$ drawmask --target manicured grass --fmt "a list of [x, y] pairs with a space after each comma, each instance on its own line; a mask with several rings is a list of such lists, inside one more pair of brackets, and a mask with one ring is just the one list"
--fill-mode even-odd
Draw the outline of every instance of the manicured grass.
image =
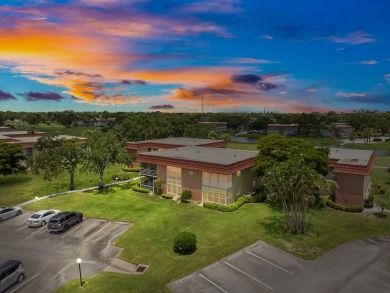
[[[81, 210], [87, 217], [91, 217], [132, 222], [134, 225], [114, 243], [124, 249], [120, 257], [130, 262], [146, 264], [150, 266], [144, 275], [124, 275], [113, 273], [101, 273], [94, 277], [86, 279], [86, 283], [81, 289], [77, 280], [71, 281], [57, 292], [168, 292], [166, 285], [171, 281], [186, 275], [259, 240], [263, 240], [269, 243], [303, 258], [312, 259], [342, 244], [352, 240], [379, 234], [390, 233], [390, 217], [383, 219], [367, 214], [351, 214], [324, 208], [313, 217], [309, 232], [305, 235], [290, 235], [285, 232], [283, 215], [279, 206], [269, 203], [247, 204], [234, 213], [224, 213], [186, 204], [179, 204], [173, 201], [139, 194], [125, 188], [113, 187], [102, 193], [96, 191], [67, 195], [40, 201], [25, 208], [35, 210], [46, 208], [57, 208], [63, 210]], [[179, 231], [188, 231], [196, 234], [198, 242], [196, 253], [187, 256], [178, 255], [173, 252], [173, 238]]]
[[256, 146], [258, 145], [256, 144], [251, 144], [235, 142], [228, 142], [227, 147], [227, 148], [231, 149], [235, 149], [248, 150], [255, 151], [257, 150]]
[[[4, 177], [0, 175], [0, 205], [11, 206], [33, 199], [37, 196], [39, 197], [54, 193], [68, 190], [70, 182], [69, 174], [65, 172], [56, 178], [49, 181], [44, 181], [41, 176], [34, 175], [29, 172], [28, 173]], [[92, 173], [82, 173], [76, 172], [75, 177], [75, 185], [77, 189], [99, 185], [99, 176]], [[106, 169], [103, 182], [108, 183], [115, 181], [110, 178], [115, 174], [125, 173], [121, 170], [119, 165], [114, 165]], [[140, 174], [137, 173], [129, 173], [131, 176], [136, 177]]]
[[302, 135], [298, 135], [296, 136], [291, 136], [291, 138], [294, 138], [303, 140], [307, 142], [309, 142], [315, 145], [341, 145], [343, 142], [337, 138], [338, 139], [331, 137], [311, 136], [305, 137], [307, 136]]

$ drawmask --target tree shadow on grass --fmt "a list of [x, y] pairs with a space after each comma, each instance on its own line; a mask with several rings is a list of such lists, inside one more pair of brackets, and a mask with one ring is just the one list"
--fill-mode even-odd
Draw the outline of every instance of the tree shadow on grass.
[[11, 186], [14, 185], [18, 185], [22, 183], [26, 183], [32, 181], [33, 179], [32, 177], [22, 176], [7, 176], [0, 178], [0, 185], [7, 186], [7, 185]]
[[285, 239], [287, 235], [289, 235], [286, 228], [286, 223], [283, 217], [274, 216], [270, 216], [263, 219], [261, 223], [268, 235], [272, 238], [274, 238]]

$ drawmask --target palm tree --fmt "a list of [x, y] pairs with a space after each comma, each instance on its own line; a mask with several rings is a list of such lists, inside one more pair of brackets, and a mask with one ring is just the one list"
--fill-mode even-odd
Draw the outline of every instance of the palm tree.
[[349, 135], [349, 139], [353, 144], [354, 145], [355, 140], [356, 140], [358, 135], [357, 134], [356, 132], [351, 132]]

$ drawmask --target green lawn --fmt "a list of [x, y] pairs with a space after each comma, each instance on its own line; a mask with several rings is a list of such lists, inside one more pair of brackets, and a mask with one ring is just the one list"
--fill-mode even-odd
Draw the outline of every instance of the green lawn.
[[228, 142], [227, 147], [227, 148], [234, 149], [249, 150], [254, 151], [258, 150], [256, 148], [257, 144], [251, 144], [235, 142]]
[[350, 143], [343, 145], [346, 147], [358, 149], [378, 150], [383, 150], [390, 151], [390, 142], [372, 142], [374, 143], [366, 144], [361, 144], [356, 143], [354, 144]]
[[[44, 181], [41, 176], [32, 175], [30, 171], [29, 173], [3, 177], [0, 175], [0, 205], [11, 206], [33, 199], [37, 196], [39, 197], [53, 193], [65, 191], [69, 189], [70, 178], [68, 173], [64, 173], [51, 181]], [[77, 189], [99, 185], [99, 176], [92, 173], [82, 173], [76, 172], [75, 179], [75, 185]], [[110, 178], [115, 174], [119, 174], [123, 173], [119, 165], [114, 165], [106, 169], [104, 179], [105, 184], [115, 181]], [[135, 177], [138, 176], [138, 173], [128, 173]]]
[[[150, 266], [144, 275], [124, 275], [113, 273], [102, 273], [86, 280], [86, 284], [81, 289], [77, 280], [71, 281], [57, 292], [168, 292], [167, 283], [186, 275], [259, 240], [263, 240], [269, 243], [303, 258], [312, 259], [342, 244], [352, 240], [379, 234], [390, 234], [390, 217], [383, 219], [367, 214], [351, 214], [324, 208], [313, 217], [311, 226], [307, 235], [290, 235], [285, 232], [283, 218], [280, 207], [269, 203], [247, 204], [234, 213], [224, 213], [199, 207], [139, 194], [125, 188], [116, 187], [101, 195], [96, 191], [67, 195], [40, 201], [25, 207], [33, 210], [52, 208], [64, 210], [81, 210], [86, 217], [90, 217], [133, 222], [134, 226], [118, 239], [115, 244], [124, 248], [121, 258], [130, 262], [146, 264]], [[173, 253], [173, 238], [179, 231], [189, 231], [197, 234], [198, 248], [194, 255], [183, 256]]]

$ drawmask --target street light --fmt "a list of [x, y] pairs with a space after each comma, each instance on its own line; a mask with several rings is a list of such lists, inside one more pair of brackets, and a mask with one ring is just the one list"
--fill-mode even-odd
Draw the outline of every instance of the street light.
[[80, 257], [79, 259], [78, 257], [77, 262], [79, 266], [79, 269], [80, 283], [81, 288], [83, 285], [81, 273], [81, 263], [82, 261]]

